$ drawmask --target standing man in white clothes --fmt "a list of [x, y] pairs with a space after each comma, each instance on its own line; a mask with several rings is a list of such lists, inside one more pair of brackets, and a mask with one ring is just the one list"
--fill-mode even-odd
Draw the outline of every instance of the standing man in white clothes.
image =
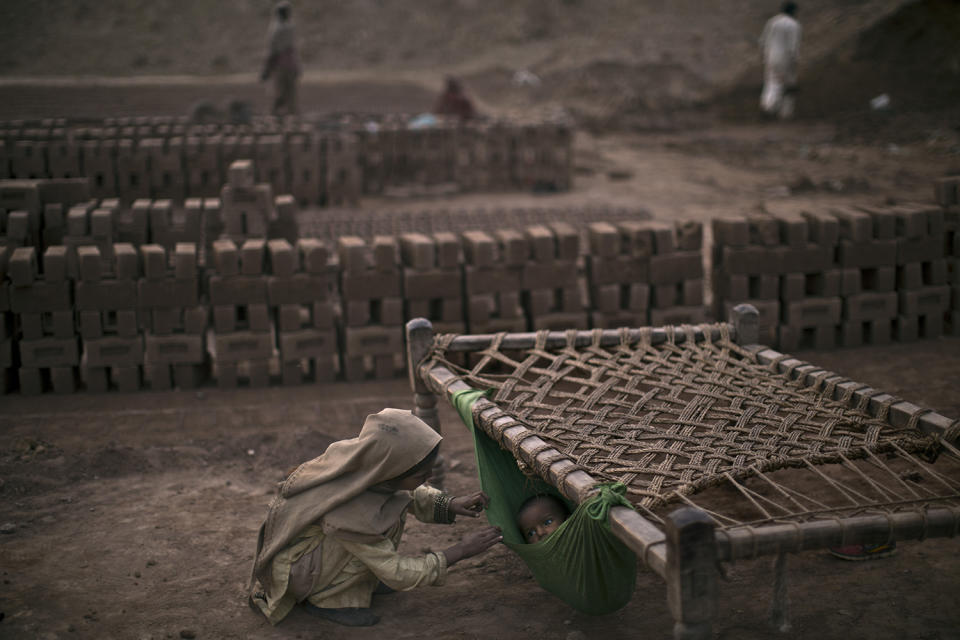
[[784, 119], [790, 118], [794, 111], [801, 29], [796, 19], [797, 5], [791, 1], [783, 3], [781, 12], [767, 21], [760, 38], [765, 68], [764, 85], [760, 101], [761, 109], [767, 114]]

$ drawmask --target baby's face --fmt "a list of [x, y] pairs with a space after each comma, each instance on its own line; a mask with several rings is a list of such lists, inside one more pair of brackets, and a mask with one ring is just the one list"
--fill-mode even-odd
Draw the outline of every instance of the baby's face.
[[566, 519], [565, 513], [551, 500], [538, 500], [531, 503], [518, 515], [517, 522], [526, 543], [536, 543], [553, 533]]

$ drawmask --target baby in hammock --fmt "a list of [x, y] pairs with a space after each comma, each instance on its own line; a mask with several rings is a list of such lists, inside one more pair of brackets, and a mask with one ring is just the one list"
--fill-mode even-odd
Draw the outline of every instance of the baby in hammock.
[[551, 495], [541, 494], [527, 499], [519, 508], [516, 518], [516, 522], [526, 543], [536, 543], [546, 538], [556, 530], [569, 517], [569, 512], [563, 501]]

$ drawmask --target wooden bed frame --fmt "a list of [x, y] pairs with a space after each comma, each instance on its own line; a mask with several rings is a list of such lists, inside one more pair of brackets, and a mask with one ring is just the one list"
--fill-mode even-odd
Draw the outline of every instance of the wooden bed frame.
[[[667, 602], [675, 621], [673, 635], [678, 640], [698, 640], [712, 637], [712, 620], [717, 594], [719, 562], [827, 548], [844, 545], [960, 536], [960, 507], [949, 505], [919, 508], [912, 512], [854, 516], [820, 521], [766, 525], [730, 531], [717, 528], [708, 513], [691, 506], [680, 506], [665, 516], [662, 526], [626, 507], [614, 507], [610, 513], [610, 526], [615, 535], [634, 551], [643, 565], [663, 577], [667, 585]], [[473, 408], [479, 428], [491, 435], [510, 423], [516, 424], [502, 431], [504, 444], [509, 444], [531, 467], [548, 467], [549, 481], [577, 504], [587, 498], [598, 481], [582, 469], [568, 470], [574, 463], [566, 458], [555, 461], [559, 452], [552, 448], [492, 402], [482, 397]], [[440, 431], [436, 395], [445, 393], [447, 401], [454, 392], [471, 388], [446, 367], [425, 361], [435, 341], [431, 323], [420, 317], [407, 323], [407, 359], [416, 415]], [[750, 305], [736, 306], [728, 325], [732, 341], [755, 353], [761, 364], [777, 362], [780, 373], [790, 372], [794, 379], [813, 380], [825, 371], [781, 354], [758, 344], [758, 311]], [[834, 399], [853, 389], [853, 401], [869, 398], [868, 410], [875, 411], [892, 397], [835, 375]], [[955, 422], [933, 411], [920, 416], [918, 426], [923, 432], [940, 436], [956, 432]], [[447, 352], [473, 352], [489, 347], [495, 335], [458, 335], [447, 348]], [[886, 421], [893, 426], [905, 426], [922, 409], [906, 401], [890, 405]], [[512, 333], [502, 338], [501, 349], [533, 348], [536, 333]], [[601, 344], [617, 344], [622, 338], [622, 330], [604, 330]], [[568, 342], [567, 332], [550, 332], [547, 345], [560, 347]], [[589, 345], [595, 332], [584, 331], [577, 333], [577, 344]], [[665, 329], [653, 329], [652, 345], [668, 340]], [[696, 341], [702, 341], [709, 324], [696, 328]]]

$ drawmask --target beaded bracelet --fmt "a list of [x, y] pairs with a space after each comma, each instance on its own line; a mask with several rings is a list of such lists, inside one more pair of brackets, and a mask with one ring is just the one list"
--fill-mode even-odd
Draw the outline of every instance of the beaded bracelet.
[[434, 522], [449, 524], [455, 521], [455, 514], [450, 512], [450, 504], [452, 500], [447, 494], [440, 493], [435, 497], [434, 506]]

